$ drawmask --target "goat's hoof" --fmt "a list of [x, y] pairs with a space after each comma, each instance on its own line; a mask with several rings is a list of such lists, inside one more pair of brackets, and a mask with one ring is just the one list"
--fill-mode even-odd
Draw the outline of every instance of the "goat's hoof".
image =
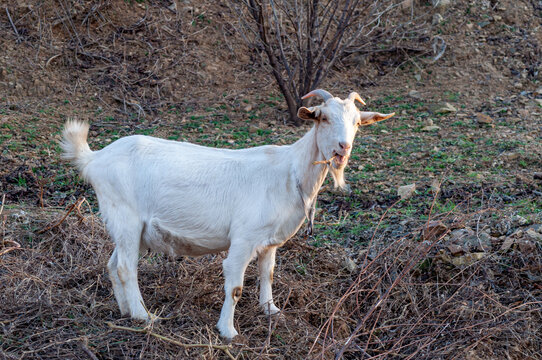
[[278, 308], [273, 304], [263, 304], [262, 307], [265, 315], [267, 316], [271, 316], [276, 314], [280, 312], [280, 309]]
[[217, 327], [219, 331], [221, 336], [228, 342], [230, 342], [232, 341], [234, 337], [238, 335], [238, 332], [233, 328], [221, 327], [220, 324], [217, 324]]
[[151, 318], [147, 312], [136, 312], [138, 313], [131, 314], [131, 318], [137, 321], [141, 321], [147, 323], [151, 322], [152, 319]]

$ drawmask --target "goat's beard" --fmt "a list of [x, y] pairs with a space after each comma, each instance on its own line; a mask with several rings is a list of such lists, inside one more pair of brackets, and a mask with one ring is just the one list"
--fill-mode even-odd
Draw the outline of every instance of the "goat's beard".
[[334, 163], [330, 164], [329, 168], [334, 182], [334, 187], [343, 190], [346, 188], [346, 185], [344, 177], [344, 170], [347, 164], [347, 162], [344, 163], [344, 164], [337, 168], [335, 168]]

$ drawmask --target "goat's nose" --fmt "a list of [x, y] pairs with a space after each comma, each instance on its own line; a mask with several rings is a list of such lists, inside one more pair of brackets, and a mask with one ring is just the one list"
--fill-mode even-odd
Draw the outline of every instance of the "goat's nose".
[[346, 142], [339, 142], [339, 145], [341, 149], [346, 151], [350, 149], [351, 148], [351, 144]]

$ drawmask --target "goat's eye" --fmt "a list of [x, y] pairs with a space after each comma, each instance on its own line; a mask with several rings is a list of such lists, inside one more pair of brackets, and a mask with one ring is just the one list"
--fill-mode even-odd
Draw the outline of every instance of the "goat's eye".
[[328, 122], [328, 120], [326, 116], [322, 114], [320, 117], [320, 120], [324, 122]]

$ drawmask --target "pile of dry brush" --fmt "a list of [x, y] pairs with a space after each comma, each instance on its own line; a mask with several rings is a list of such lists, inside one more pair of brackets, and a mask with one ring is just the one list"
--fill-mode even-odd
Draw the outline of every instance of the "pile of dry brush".
[[282, 315], [269, 319], [261, 314], [257, 301], [257, 271], [253, 264], [248, 268], [243, 296], [238, 306], [236, 321], [242, 335], [225, 347], [213, 327], [219, 316], [223, 296], [221, 266], [224, 255], [173, 259], [153, 254], [146, 254], [140, 262], [140, 280], [142, 292], [150, 311], [164, 318], [145, 329], [128, 319], [120, 319], [106, 271], [106, 265], [112, 246], [99, 219], [72, 206], [68, 217], [65, 212], [48, 209], [29, 214], [4, 214], [2, 247], [8, 246], [7, 241], [21, 240], [22, 247], [3, 254], [0, 259], [0, 351], [5, 358], [36, 357], [103, 358], [135, 357], [154, 358], [255, 358], [408, 358], [538, 358], [542, 344], [542, 286], [526, 276], [526, 269], [541, 268], [542, 252], [539, 245], [528, 257], [516, 250], [501, 255], [497, 252], [463, 266], [453, 266], [440, 258], [441, 242], [450, 228], [463, 226], [474, 220], [479, 213], [448, 214], [439, 219], [449, 226], [432, 235], [417, 229], [405, 237], [394, 239], [380, 237], [378, 229], [372, 242], [352, 259], [358, 263], [355, 269], [347, 269], [342, 260], [347, 254], [342, 248], [308, 246], [302, 237], [293, 238], [279, 253], [276, 272], [275, 291], [276, 302], [284, 309]]

